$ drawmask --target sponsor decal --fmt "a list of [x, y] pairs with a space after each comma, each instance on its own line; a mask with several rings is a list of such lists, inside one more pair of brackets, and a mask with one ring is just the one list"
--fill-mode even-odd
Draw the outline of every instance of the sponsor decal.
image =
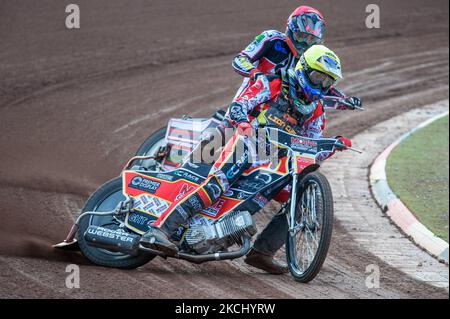
[[175, 209], [178, 213], [182, 215], [184, 219], [188, 219], [189, 217], [189, 215], [184, 208], [180, 205], [178, 205]]
[[247, 199], [250, 195], [244, 192], [239, 192], [239, 194], [237, 196], [238, 199], [243, 200]]
[[242, 167], [248, 163], [249, 153], [250, 152], [246, 149], [245, 149], [243, 154], [239, 160], [227, 171], [226, 176], [228, 179], [232, 179], [234, 177], [238, 174]]
[[218, 185], [210, 183], [208, 184], [207, 184], [205, 188], [209, 189], [213, 195], [213, 198], [216, 199], [220, 197], [222, 192], [221, 188]]
[[304, 139], [297, 137], [291, 137], [291, 146], [293, 149], [300, 150], [317, 150], [317, 142], [312, 140]]
[[253, 42], [248, 45], [248, 46], [243, 52], [250, 56], [252, 56], [255, 52], [256, 50], [257, 52], [258, 45], [257, 43], [253, 41]]
[[199, 211], [203, 210], [202, 203], [201, 205], [201, 200], [199, 199], [197, 194], [193, 194], [192, 196], [189, 196], [188, 201], [191, 205], [195, 211]]
[[214, 172], [214, 174], [218, 179], [218, 181], [222, 189], [226, 190], [230, 187], [228, 179], [225, 174], [222, 170], [218, 170]]
[[218, 214], [226, 201], [222, 199], [219, 199], [218, 201], [211, 206], [203, 210], [203, 213], [209, 216], [214, 217]]
[[299, 156], [297, 158], [297, 164], [298, 168], [303, 169], [308, 166], [315, 163], [315, 160], [316, 159], [307, 157]]
[[241, 180], [237, 182], [237, 185], [242, 189], [249, 192], [254, 193], [258, 191], [266, 185], [260, 181], [256, 180]]
[[136, 225], [142, 225], [140, 226], [148, 225], [151, 223], [151, 219], [146, 216], [136, 213], [131, 213], [128, 217], [128, 222], [130, 222]]
[[254, 67], [253, 64], [250, 63], [247, 59], [247, 58], [241, 56], [241, 57], [238, 58], [239, 62], [244, 69], [246, 70], [250, 70]]
[[160, 216], [169, 206], [168, 202], [152, 196], [143, 194], [135, 199], [134, 204], [134, 209], [147, 212], [157, 216]]
[[187, 227], [183, 225], [181, 226], [179, 226], [177, 230], [175, 231], [171, 237], [171, 240], [174, 241], [180, 241], [182, 238], [184, 234], [187, 229]]
[[278, 126], [287, 131], [288, 133], [292, 134], [296, 134], [295, 130], [287, 123], [282, 119], [272, 114], [269, 114], [268, 116], [268, 120], [272, 121], [274, 123]]
[[186, 194], [194, 189], [194, 186], [184, 183], [181, 188], [181, 189], [179, 193], [175, 198], [176, 202], [177, 201], [183, 197], [186, 195], [184, 194]]
[[182, 233], [183, 235], [184, 229], [181, 225], [179, 228], [178, 226], [178, 228], [175, 234], [177, 234], [175, 235], [181, 238]]
[[268, 200], [259, 193], [255, 196], [254, 195], [253, 202], [255, 203], [261, 208], [265, 207], [265, 206], [268, 202]]
[[265, 38], [264, 34], [261, 34], [255, 37], [255, 43], [259, 43]]
[[178, 170], [173, 171], [173, 174], [189, 181], [191, 181], [195, 183], [199, 183], [201, 178], [185, 170], [180, 169]]
[[133, 242], [134, 237], [129, 236], [126, 232], [120, 231], [116, 231], [104, 228], [100, 228], [96, 229], [88, 228], [87, 232], [90, 234], [99, 236], [112, 239], [118, 240], [124, 242]]
[[173, 181], [174, 177], [174, 176], [166, 174], [164, 174], [160, 173], [156, 175], [156, 178], [169, 181]]
[[155, 215], [160, 216], [168, 207], [169, 206], [162, 205], [160, 206], [158, 206], [154, 207], [153, 211]]
[[255, 180], [261, 181], [265, 184], [267, 185], [268, 184], [271, 182], [272, 182], [272, 177], [270, 174], [262, 173], [261, 173], [256, 175]]
[[132, 188], [138, 189], [143, 191], [151, 193], [155, 193], [159, 188], [161, 184], [162, 183], [149, 179], [145, 178], [141, 176], [137, 176], [133, 177], [128, 186]]
[[208, 217], [197, 214], [190, 219], [188, 223], [189, 227], [201, 225], [209, 225], [215, 221], [208, 218]]

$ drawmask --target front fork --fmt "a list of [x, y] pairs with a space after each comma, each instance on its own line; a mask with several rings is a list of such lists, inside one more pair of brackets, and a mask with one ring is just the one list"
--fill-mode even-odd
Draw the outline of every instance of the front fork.
[[294, 236], [295, 234], [296, 229], [295, 224], [295, 220], [297, 201], [297, 186], [299, 175], [298, 173], [294, 172], [292, 174], [292, 186], [290, 202], [290, 207], [289, 214], [287, 220], [288, 218], [289, 233], [290, 231], [291, 236]]

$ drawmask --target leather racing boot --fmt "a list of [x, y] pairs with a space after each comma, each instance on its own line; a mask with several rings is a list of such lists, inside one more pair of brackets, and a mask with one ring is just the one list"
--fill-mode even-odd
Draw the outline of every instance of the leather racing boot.
[[171, 236], [178, 230], [180, 226], [184, 224], [193, 216], [212, 204], [221, 194], [222, 192], [215, 179], [208, 178], [203, 184], [182, 196], [175, 202], [155, 221], [151, 225], [149, 229], [141, 238], [140, 243], [145, 247], [163, 252], [167, 256], [175, 256], [178, 252], [178, 246], [171, 240]]
[[156, 250], [162, 252], [168, 256], [175, 256], [178, 252], [178, 247], [171, 241], [170, 241], [169, 237], [162, 229], [152, 226], [141, 238], [140, 242], [144, 247]]
[[265, 271], [271, 274], [283, 274], [289, 271], [287, 266], [281, 264], [274, 260], [273, 256], [268, 255], [258, 252], [253, 247], [247, 255], [244, 262], [254, 267]]

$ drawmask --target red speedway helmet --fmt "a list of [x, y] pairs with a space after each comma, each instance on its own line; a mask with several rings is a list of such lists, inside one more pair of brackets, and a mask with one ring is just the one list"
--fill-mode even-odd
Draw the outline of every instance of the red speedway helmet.
[[307, 6], [300, 6], [294, 10], [287, 20], [286, 39], [289, 46], [294, 55], [298, 57], [312, 45], [321, 43], [326, 26], [326, 21], [317, 9]]

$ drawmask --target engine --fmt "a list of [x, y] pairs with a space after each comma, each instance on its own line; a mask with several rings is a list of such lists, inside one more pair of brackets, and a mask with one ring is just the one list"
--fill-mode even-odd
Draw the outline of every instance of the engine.
[[186, 231], [185, 238], [187, 245], [194, 251], [200, 254], [216, 252], [221, 249], [225, 249], [234, 244], [242, 245], [242, 237], [252, 237], [257, 231], [256, 225], [251, 215], [248, 211], [238, 211], [228, 214], [211, 225], [199, 225], [193, 226]]

